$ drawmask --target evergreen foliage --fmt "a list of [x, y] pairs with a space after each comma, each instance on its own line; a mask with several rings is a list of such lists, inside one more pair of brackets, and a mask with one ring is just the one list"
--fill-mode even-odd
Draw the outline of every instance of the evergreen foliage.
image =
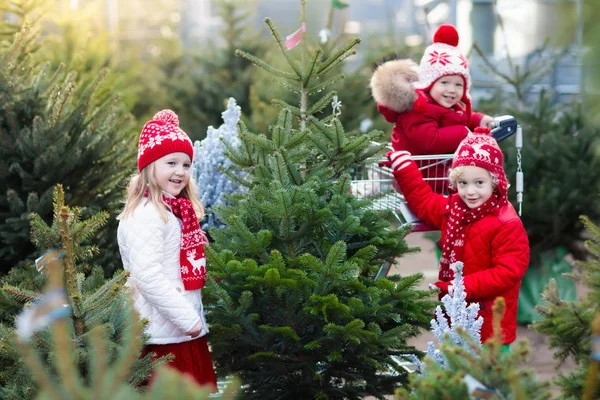
[[[564, 247], [579, 260], [585, 256], [579, 243], [584, 229], [579, 219], [580, 215], [587, 215], [593, 220], [600, 218], [600, 208], [595, 198], [588, 193], [600, 193], [600, 160], [599, 143], [600, 126], [592, 115], [587, 114], [582, 105], [582, 97], [570, 103], [557, 103], [555, 91], [541, 90], [536, 100], [533, 91], [538, 83], [547, 76], [558, 63], [571, 49], [567, 46], [554, 49], [547, 40], [537, 51], [533, 52], [524, 65], [514, 61], [507, 48], [507, 71], [501, 70], [474, 44], [474, 48], [483, 62], [482, 67], [503, 84], [491, 100], [479, 102], [478, 110], [491, 115], [509, 114], [515, 116], [523, 130], [522, 169], [524, 173], [524, 194], [522, 219], [530, 241], [532, 266], [539, 266], [543, 252], [551, 258], [558, 247]], [[500, 143], [505, 153], [504, 164], [508, 177], [515, 176], [519, 161], [514, 144], [514, 138]], [[502, 17], [496, 15], [502, 29]], [[516, 197], [513, 193], [509, 197], [515, 201]]]
[[600, 398], [600, 388], [596, 388], [594, 392], [584, 396], [584, 389], [590, 378], [597, 382], [600, 378], [600, 374], [586, 378], [590, 366], [592, 347], [594, 338], [592, 334], [592, 323], [594, 319], [600, 312], [600, 228], [586, 217], [581, 217], [591, 239], [584, 244], [589, 252], [589, 259], [575, 263], [578, 268], [571, 276], [588, 289], [587, 294], [576, 301], [564, 301], [559, 298], [556, 282], [552, 280], [543, 293], [544, 303], [535, 308], [544, 318], [532, 325], [533, 329], [548, 337], [550, 348], [555, 350], [555, 358], [561, 362], [569, 359], [574, 360], [576, 367], [567, 374], [558, 376], [557, 383], [561, 388], [563, 399], [575, 399]]
[[[530, 241], [532, 265], [539, 265], [540, 256], [543, 252], [552, 251], [560, 246], [565, 247], [578, 259], [584, 257], [580, 243], [584, 229], [579, 216], [585, 214], [593, 220], [600, 219], [600, 208], [596, 197], [589, 193], [600, 193], [600, 156], [599, 149], [600, 125], [592, 124], [580, 105], [551, 104], [548, 96], [542, 92], [537, 103], [532, 108], [523, 111], [507, 110], [511, 114], [515, 115], [523, 129], [523, 150], [522, 167], [525, 174], [525, 188], [522, 219]], [[518, 158], [514, 146], [502, 146], [505, 151], [505, 168], [507, 172], [516, 171]], [[510, 199], [516, 199], [516, 194], [511, 194]]]
[[[79, 79], [76, 74], [68, 72], [61, 68], [52, 69], [48, 63], [38, 64], [34, 59], [37, 38], [35, 28], [26, 26], [14, 37], [12, 45], [0, 49], [0, 144], [0, 268], [0, 273], [4, 274], [13, 266], [31, 256], [33, 249], [29, 241], [30, 214], [34, 212], [47, 222], [52, 216], [51, 198], [54, 185], [60, 182], [69, 190], [71, 203], [83, 207], [82, 211], [90, 215], [101, 210], [112, 212], [120, 207], [121, 191], [114, 189], [125, 180], [130, 171], [122, 166], [132, 164], [136, 153], [129, 116], [120, 104], [119, 99], [103, 87], [106, 71], [98, 71], [93, 78]], [[113, 243], [115, 227], [110, 225], [98, 235], [101, 243]], [[115, 261], [107, 261], [106, 269], [115, 269]], [[117, 259], [114, 245], [111, 260]]]
[[213, 212], [214, 206], [225, 205], [227, 195], [240, 192], [245, 189], [238, 181], [244, 177], [234, 166], [232, 162], [225, 156], [225, 146], [223, 142], [227, 143], [236, 150], [240, 144], [237, 126], [241, 113], [241, 109], [236, 103], [235, 98], [229, 98], [227, 105], [227, 110], [222, 113], [224, 123], [217, 129], [209, 126], [206, 138], [194, 143], [194, 158], [191, 169], [191, 176], [197, 184], [201, 201], [205, 209], [205, 218], [201, 228], [206, 231], [212, 227], [223, 227], [222, 223]]
[[[0, 33], [0, 38], [3, 42], [2, 49], [13, 42], [14, 36], [22, 30], [24, 21], [27, 20], [29, 25], [37, 27], [40, 20], [44, 15], [43, 10], [47, 4], [48, 0], [0, 0], [0, 11], [2, 14], [2, 19]], [[33, 50], [39, 48], [35, 44], [31, 49]]]
[[[335, 92], [322, 93], [340, 76], [328, 76], [353, 50], [359, 40], [348, 42], [326, 59], [319, 48], [311, 52], [305, 42], [288, 52], [279, 33], [270, 20], [265, 20], [288, 65], [285, 69], [277, 68], [250, 54], [238, 50], [239, 55], [270, 72], [275, 80], [296, 93], [297, 106], [278, 100], [272, 101], [282, 108], [276, 123], [267, 133], [253, 133], [242, 122], [240, 134], [241, 146], [236, 149], [226, 143], [228, 156], [237, 167], [247, 173], [243, 181], [249, 191], [230, 196], [230, 206], [217, 208], [217, 214], [227, 227], [210, 231], [214, 241], [206, 250], [210, 274], [206, 300], [217, 303], [209, 311], [211, 326], [210, 342], [218, 374], [240, 375], [247, 398], [275, 399], [279, 398], [358, 399], [368, 395], [380, 397], [390, 393], [407, 379], [405, 370], [397, 366], [392, 357], [417, 352], [405, 342], [429, 322], [433, 306], [429, 292], [414, 289], [421, 276], [375, 278], [380, 266], [410, 250], [403, 239], [408, 230], [389, 230], [389, 215], [370, 210], [372, 199], [358, 199], [351, 195], [349, 170], [372, 158], [383, 146], [371, 147], [369, 142], [380, 137], [382, 132], [346, 131], [334, 114], [321, 119], [314, 115], [330, 105]], [[305, 4], [302, 0], [302, 21]]]
[[[531, 265], [539, 267], [542, 253], [553, 255], [556, 248], [563, 247], [579, 259], [584, 257], [580, 243], [584, 229], [578, 217], [586, 213], [592, 220], [600, 219], [600, 209], [595, 197], [588, 194], [600, 192], [600, 161], [599, 142], [600, 125], [594, 121], [594, 117], [586, 113], [580, 101], [565, 104], [555, 102], [553, 91], [541, 90], [536, 100], [532, 101], [532, 89], [560, 59], [556, 54], [564, 54], [566, 50], [549, 52], [545, 46], [536, 54], [528, 67], [523, 68], [508, 57], [509, 71], [505, 72], [499, 70], [474, 46], [492, 75], [505, 83], [511, 90], [500, 90], [489, 100], [480, 102], [478, 110], [493, 115], [509, 114], [515, 116], [523, 131], [522, 168], [525, 182], [522, 219], [530, 240], [531, 254]], [[513, 138], [500, 142], [505, 153], [504, 164], [508, 179], [515, 175], [520, 159], [516, 153]], [[509, 197], [516, 201], [516, 195], [512, 192]]]
[[[103, 336], [107, 341], [101, 355], [111, 362], [119, 359], [118, 365], [127, 364], [120, 370], [118, 380], [125, 379], [135, 387], [146, 379], [155, 363], [147, 356], [138, 360], [141, 328], [127, 322], [133, 318], [128, 301], [128, 295], [123, 288], [128, 274], [122, 272], [105, 282], [101, 267], [91, 267], [86, 264], [99, 250], [94, 246], [87, 245], [108, 218], [107, 212], [101, 212], [81, 221], [81, 209], [65, 205], [63, 188], [59, 184], [53, 193], [54, 207], [53, 222], [51, 226], [47, 225], [40, 215], [34, 214], [31, 218], [31, 238], [39, 250], [62, 248], [65, 255], [61, 276], [64, 281], [65, 300], [72, 312], [59, 336], [47, 330], [42, 330], [33, 335], [25, 348], [35, 349], [40, 367], [36, 374], [43, 373], [49, 378], [41, 382], [36, 375], [36, 382], [28, 371], [19, 351], [23, 351], [23, 346], [18, 344], [16, 332], [12, 322], [5, 321], [0, 324], [0, 398], [13, 399], [33, 399], [39, 388], [38, 384], [57, 383], [56, 376], [66, 385], [63, 367], [69, 369], [70, 384], [74, 386], [89, 385], [97, 378], [90, 367], [89, 362], [99, 362], [90, 351], [90, 336], [94, 337], [94, 346], [98, 345], [97, 341]], [[0, 293], [2, 297], [20, 305], [39, 304], [42, 293], [39, 286], [47, 282], [47, 270], [42, 269], [40, 278], [35, 279], [35, 287], [14, 286], [4, 282]], [[66, 355], [61, 352], [66, 350], [60, 346], [69, 346]], [[31, 360], [27, 360], [27, 367], [31, 368]], [[55, 398], [82, 398], [76, 397], [53, 397]]]
[[34, 55], [36, 62], [49, 63], [51, 70], [61, 68], [76, 73], [80, 80], [90, 80], [97, 76], [101, 70], [108, 68], [112, 71], [103, 78], [103, 85], [97, 88], [99, 93], [118, 93], [120, 102], [126, 110], [139, 112], [145, 117], [148, 113], [156, 112], [156, 107], [149, 110], [143, 110], [137, 104], [143, 103], [146, 97], [165, 98], [149, 91], [152, 80], [156, 78], [156, 74], [150, 63], [144, 63], [136, 53], [117, 48], [115, 33], [111, 35], [106, 28], [106, 19], [97, 17], [105, 13], [106, 3], [102, 1], [79, 2], [74, 9], [67, 4], [48, 0], [40, 0], [47, 5], [43, 20], [44, 32], [43, 44]]
[[[127, 294], [120, 288], [127, 274], [121, 274], [88, 296], [83, 293], [90, 289], [90, 279], [84, 280], [80, 274], [74, 275], [77, 269], [74, 260], [87, 258], [93, 249], [83, 246], [78, 236], [89, 237], [108, 216], [103, 212], [85, 221], [79, 221], [79, 210], [64, 206], [64, 196], [60, 184], [55, 191], [55, 218], [53, 227], [48, 227], [38, 216], [34, 216], [33, 239], [38, 246], [63, 246], [40, 257], [41, 272], [47, 279], [41, 297], [29, 305], [18, 318], [16, 331], [3, 336], [2, 354], [10, 350], [16, 362], [17, 357], [28, 369], [11, 378], [3, 371], [2, 381], [19, 381], [19, 386], [10, 385], [1, 387], [2, 398], [73, 399], [205, 399], [209, 396], [191, 378], [160, 366], [150, 389], [145, 393], [139, 393], [135, 385], [148, 375], [150, 364], [147, 357], [140, 361], [138, 357], [142, 349], [144, 324], [130, 306]], [[235, 392], [233, 384], [224, 395], [224, 399], [233, 399]], [[85, 327], [85, 333], [77, 332], [80, 325]], [[77, 309], [81, 307], [86, 310], [82, 313]], [[3, 335], [8, 327], [2, 326]]]
[[[494, 337], [482, 345], [472, 339], [463, 328], [458, 328], [457, 332], [464, 341], [459, 345], [455, 344], [452, 338], [448, 337], [440, 347], [440, 351], [446, 362], [444, 366], [428, 356], [424, 360], [424, 374], [412, 374], [409, 386], [411, 390], [404, 388], [397, 390], [395, 399], [400, 400], [427, 400], [450, 399], [492, 398], [518, 400], [527, 399], [541, 400], [551, 398], [548, 383], [537, 383], [534, 372], [526, 368], [529, 352], [527, 340], [521, 340], [511, 346], [510, 352], [501, 351], [501, 331], [500, 322], [504, 313], [504, 300], [500, 297], [493, 306], [494, 330]], [[476, 386], [481, 390], [487, 389], [487, 392], [476, 392]], [[496, 397], [485, 397], [493, 393]], [[465, 347], [465, 342], [469, 347]]]

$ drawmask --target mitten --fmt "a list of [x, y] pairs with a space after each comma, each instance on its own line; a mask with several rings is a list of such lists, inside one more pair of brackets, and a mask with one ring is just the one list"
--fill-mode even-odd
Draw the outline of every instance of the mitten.
[[389, 155], [393, 152], [390, 152], [386, 153], [386, 159], [383, 159], [378, 162], [378, 166], [383, 168], [383, 167], [387, 168], [391, 168], [392, 163], [389, 159]]
[[410, 157], [411, 153], [407, 151], [394, 151], [396, 152], [391, 152], [387, 154], [387, 155], [391, 162], [391, 168], [395, 171], [399, 171], [409, 166], [412, 162], [413, 165], [414, 163]]
[[439, 289], [442, 294], [449, 294], [451, 297], [453, 294], [453, 286], [451, 281], [438, 281], [434, 284], [429, 284], [429, 288], [433, 290], [434, 289]]

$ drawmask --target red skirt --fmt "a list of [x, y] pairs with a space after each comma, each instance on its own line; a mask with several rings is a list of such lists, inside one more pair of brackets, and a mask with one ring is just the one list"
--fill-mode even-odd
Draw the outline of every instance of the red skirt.
[[[155, 359], [170, 354], [176, 356], [168, 365], [183, 373], [187, 374], [194, 378], [197, 383], [202, 386], [210, 385], [213, 393], [217, 391], [217, 383], [212, 361], [207, 342], [206, 337], [204, 336], [197, 339], [180, 343], [166, 344], [162, 345], [156, 344], [151, 344], [144, 346], [142, 353], [142, 357], [151, 352], [156, 353]], [[150, 377], [150, 385], [153, 380], [154, 376]]]

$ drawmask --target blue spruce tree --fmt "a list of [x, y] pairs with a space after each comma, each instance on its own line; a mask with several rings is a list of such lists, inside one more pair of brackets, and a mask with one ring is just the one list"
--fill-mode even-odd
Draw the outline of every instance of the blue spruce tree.
[[206, 138], [201, 141], [196, 141], [194, 145], [194, 160], [192, 164], [191, 175], [197, 184], [201, 200], [206, 210], [206, 216], [201, 228], [206, 231], [212, 227], [223, 227], [222, 223], [213, 212], [215, 206], [224, 205], [226, 201], [226, 195], [241, 192], [245, 189], [237, 178], [242, 177], [242, 172], [234, 166], [225, 153], [227, 146], [234, 149], [239, 146], [240, 141], [238, 135], [237, 126], [241, 113], [241, 109], [234, 98], [229, 98], [226, 111], [221, 114], [224, 122], [217, 130], [209, 125]]

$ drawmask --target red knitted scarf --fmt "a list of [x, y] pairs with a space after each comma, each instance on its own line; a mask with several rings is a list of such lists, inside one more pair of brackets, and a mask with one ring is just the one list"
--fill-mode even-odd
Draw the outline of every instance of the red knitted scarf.
[[454, 195], [450, 206], [451, 210], [446, 229], [446, 233], [444, 242], [442, 246], [442, 254], [440, 260], [440, 266], [439, 279], [443, 281], [449, 281], [453, 279], [455, 273], [448, 267], [457, 261], [464, 261], [463, 257], [465, 241], [465, 230], [468, 225], [490, 214], [497, 215], [501, 207], [507, 204], [507, 200], [505, 196], [500, 195], [495, 191], [490, 198], [482, 205], [474, 209], [470, 209], [458, 195]]
[[203, 243], [208, 243], [207, 239], [203, 231], [201, 230], [197, 216], [190, 200], [182, 197], [178, 198], [170, 198], [163, 195], [163, 200], [170, 208], [173, 214], [182, 221], [182, 231], [180, 255], [180, 270], [185, 290], [196, 290], [204, 287], [206, 278], [206, 262]]

